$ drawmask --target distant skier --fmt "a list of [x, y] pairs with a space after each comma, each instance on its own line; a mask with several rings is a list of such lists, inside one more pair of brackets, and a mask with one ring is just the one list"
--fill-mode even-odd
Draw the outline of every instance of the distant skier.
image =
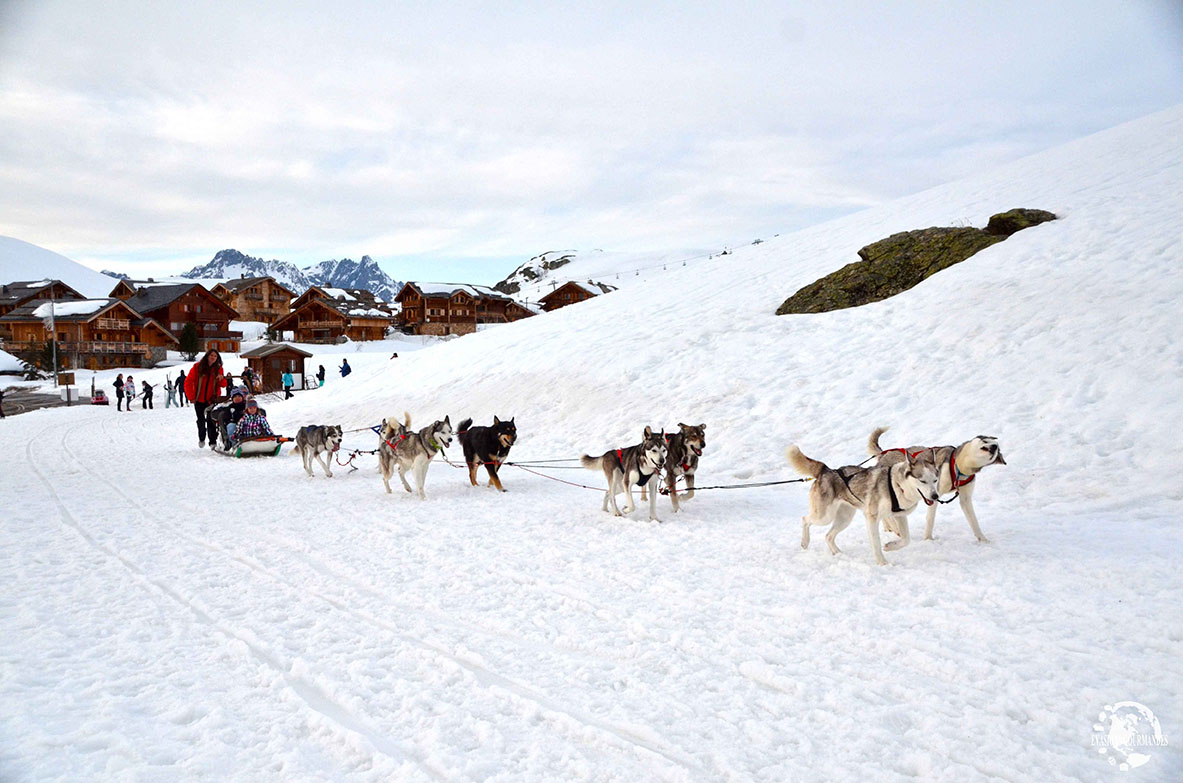
[[132, 402], [137, 396], [137, 388], [134, 381], [133, 376], [129, 374], [125, 380], [124, 385], [124, 389], [126, 405], [125, 411], [130, 411], [132, 407]]
[[119, 373], [113, 384], [116, 390], [117, 402], [117, 411], [122, 411], [122, 406], [124, 398], [124, 383], [123, 374]]
[[3, 411], [3, 402], [4, 392], [3, 388], [0, 388], [0, 419], [5, 418], [5, 415]]
[[294, 384], [294, 380], [290, 370], [285, 370], [281, 379], [285, 394], [284, 400], [294, 397], [291, 390]]
[[185, 399], [185, 391], [186, 375], [183, 366], [179, 372], [175, 385], [175, 389], [177, 397], [177, 402], [180, 407], [184, 407]]
[[142, 382], [142, 409], [154, 409], [153, 401], [154, 385], [149, 384], [146, 380]]
[[343, 378], [348, 376], [351, 372], [351, 368], [348, 363], [347, 359], [343, 359], [340, 368], [340, 373]]
[[164, 389], [166, 393], [166, 409], [170, 408], [175, 403], [175, 389], [171, 376], [166, 376], [164, 383]]
[[318, 387], [323, 387], [326, 373], [323, 365], [319, 365], [318, 370], [316, 376], [318, 380]]

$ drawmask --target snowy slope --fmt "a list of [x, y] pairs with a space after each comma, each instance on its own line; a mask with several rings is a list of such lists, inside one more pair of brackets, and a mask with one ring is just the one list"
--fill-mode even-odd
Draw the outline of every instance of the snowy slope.
[[59, 254], [24, 241], [10, 237], [0, 236], [0, 281], [7, 282], [40, 279], [59, 279], [86, 296], [93, 297], [107, 296], [116, 284], [116, 279], [90, 269]]
[[[6, 420], [11, 448], [0, 451], [0, 501], [13, 510], [0, 526], [2, 699], [21, 708], [0, 714], [0, 778], [25, 781], [113, 778], [297, 780], [1030, 781], [1112, 780], [1117, 774], [1091, 740], [1104, 705], [1136, 700], [1155, 712], [1173, 739], [1183, 716], [1179, 451], [1174, 442], [1183, 422], [1182, 274], [1183, 106], [941, 188], [681, 269], [583, 304], [391, 358], [359, 354], [352, 374], [288, 401], [268, 400], [272, 423], [287, 434], [312, 421], [362, 427], [408, 409], [420, 427], [436, 416], [517, 417], [516, 460], [570, 457], [636, 442], [644, 424], [708, 423], [700, 485], [791, 477], [781, 455], [788, 442], [832, 463], [859, 462], [871, 427], [891, 423], [887, 445], [998, 435], [1009, 464], [983, 472], [974, 500], [990, 544], [976, 544], [956, 506], [940, 509], [936, 541], [915, 541], [875, 567], [860, 523], [839, 537], [843, 555], [798, 546], [807, 489], [801, 485], [700, 493], [675, 516], [662, 498], [663, 526], [602, 514], [600, 493], [505, 468], [506, 495], [468, 486], [465, 470], [433, 465], [425, 501], [384, 493], [369, 454], [331, 479], [305, 477], [296, 457], [232, 462], [195, 448], [190, 410], [57, 409]], [[1061, 219], [1024, 231], [888, 301], [828, 314], [775, 317], [776, 305], [800, 286], [854, 259], [859, 247], [897, 231], [985, 218], [1015, 205], [1052, 210]], [[1136, 772], [1138, 781], [1177, 781], [1183, 754], [1177, 739]], [[591, 471], [539, 471], [577, 484], [602, 485]], [[350, 433], [346, 449], [375, 447], [372, 434]], [[150, 467], [129, 477], [131, 459]]]
[[591, 282], [610, 286], [614, 288], [632, 287], [642, 282], [654, 282], [659, 280], [665, 272], [706, 259], [712, 254], [689, 251], [652, 252], [646, 253], [596, 250], [589, 251], [569, 250], [545, 252], [520, 265], [504, 279], [497, 284], [496, 288], [520, 301], [536, 301], [567, 281]]

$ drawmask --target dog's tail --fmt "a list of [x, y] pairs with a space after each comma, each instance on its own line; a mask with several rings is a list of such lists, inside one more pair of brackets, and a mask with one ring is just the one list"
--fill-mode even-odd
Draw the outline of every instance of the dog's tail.
[[805, 456], [796, 445], [791, 445], [786, 449], [785, 453], [789, 463], [799, 474], [812, 477], [816, 479], [826, 467], [824, 463]]
[[471, 425], [473, 420], [470, 418], [466, 418], [458, 424], [456, 430], [457, 436], [462, 442], [468, 434], [468, 430]]
[[884, 451], [879, 444], [879, 439], [881, 435], [888, 431], [889, 427], [877, 427], [872, 431], [867, 444], [868, 453], [873, 456], [877, 456]]
[[581, 465], [585, 468], [595, 470], [602, 469], [602, 457], [595, 457], [585, 454], [580, 457]]

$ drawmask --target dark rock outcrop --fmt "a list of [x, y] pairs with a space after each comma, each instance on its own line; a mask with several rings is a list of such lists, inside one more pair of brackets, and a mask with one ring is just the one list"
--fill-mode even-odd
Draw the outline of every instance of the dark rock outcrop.
[[1020, 230], [1056, 218], [1051, 212], [1028, 209], [1015, 209], [991, 217], [986, 230], [969, 227], [936, 227], [898, 233], [864, 247], [857, 252], [862, 261], [851, 263], [797, 291], [778, 308], [777, 314], [817, 313], [846, 308], [882, 300], [907, 290], [937, 272], [964, 260]]

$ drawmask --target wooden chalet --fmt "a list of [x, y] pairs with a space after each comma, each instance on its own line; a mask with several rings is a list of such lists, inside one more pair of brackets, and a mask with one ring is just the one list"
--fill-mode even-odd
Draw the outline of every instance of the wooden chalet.
[[[42, 279], [33, 281], [19, 281], [0, 285], [0, 316], [6, 315], [22, 305], [36, 300], [55, 301], [81, 300], [86, 298], [80, 293], [59, 280]], [[0, 323], [0, 338], [9, 338], [11, 335], [4, 324]]]
[[475, 332], [478, 324], [503, 323], [534, 315], [533, 311], [490, 287], [466, 284], [407, 282], [396, 297], [396, 302], [401, 305], [400, 326], [405, 333], [433, 335], [464, 334]]
[[292, 333], [294, 341], [304, 343], [335, 343], [347, 338], [356, 341], [381, 340], [394, 320], [394, 314], [390, 307], [368, 290], [312, 286], [292, 303], [291, 312], [270, 324], [273, 330]]
[[305, 384], [301, 381], [306, 377], [305, 360], [313, 355], [296, 347], [280, 343], [269, 343], [241, 354], [241, 358], [246, 359], [249, 367], [262, 379], [264, 391], [274, 391], [282, 388], [282, 376], [285, 371], [289, 371], [297, 378], [296, 389], [303, 388]]
[[63, 368], [102, 369], [113, 367], [150, 367], [166, 358], [167, 350], [176, 347], [177, 338], [154, 319], [143, 315], [118, 298], [61, 301], [37, 300], [23, 304], [0, 318], [0, 322], [11, 332], [11, 339], [5, 341], [5, 349], [13, 353], [39, 349], [52, 337], [58, 344], [59, 366]]
[[592, 284], [575, 281], [569, 281], [556, 288], [548, 294], [540, 298], [540, 303], [544, 311], [548, 312], [595, 297], [604, 292]]
[[243, 332], [230, 330], [230, 321], [238, 318], [238, 312], [215, 296], [201, 284], [193, 283], [176, 284], [156, 284], [139, 286], [126, 302], [132, 309], [158, 321], [178, 337], [187, 322], [196, 326], [201, 351], [212, 349], [234, 353], [239, 351]]
[[213, 287], [210, 291], [225, 303], [237, 311], [240, 320], [261, 322], [271, 324], [291, 311], [292, 300], [296, 297], [295, 293], [271, 277], [244, 277], [228, 280]]

